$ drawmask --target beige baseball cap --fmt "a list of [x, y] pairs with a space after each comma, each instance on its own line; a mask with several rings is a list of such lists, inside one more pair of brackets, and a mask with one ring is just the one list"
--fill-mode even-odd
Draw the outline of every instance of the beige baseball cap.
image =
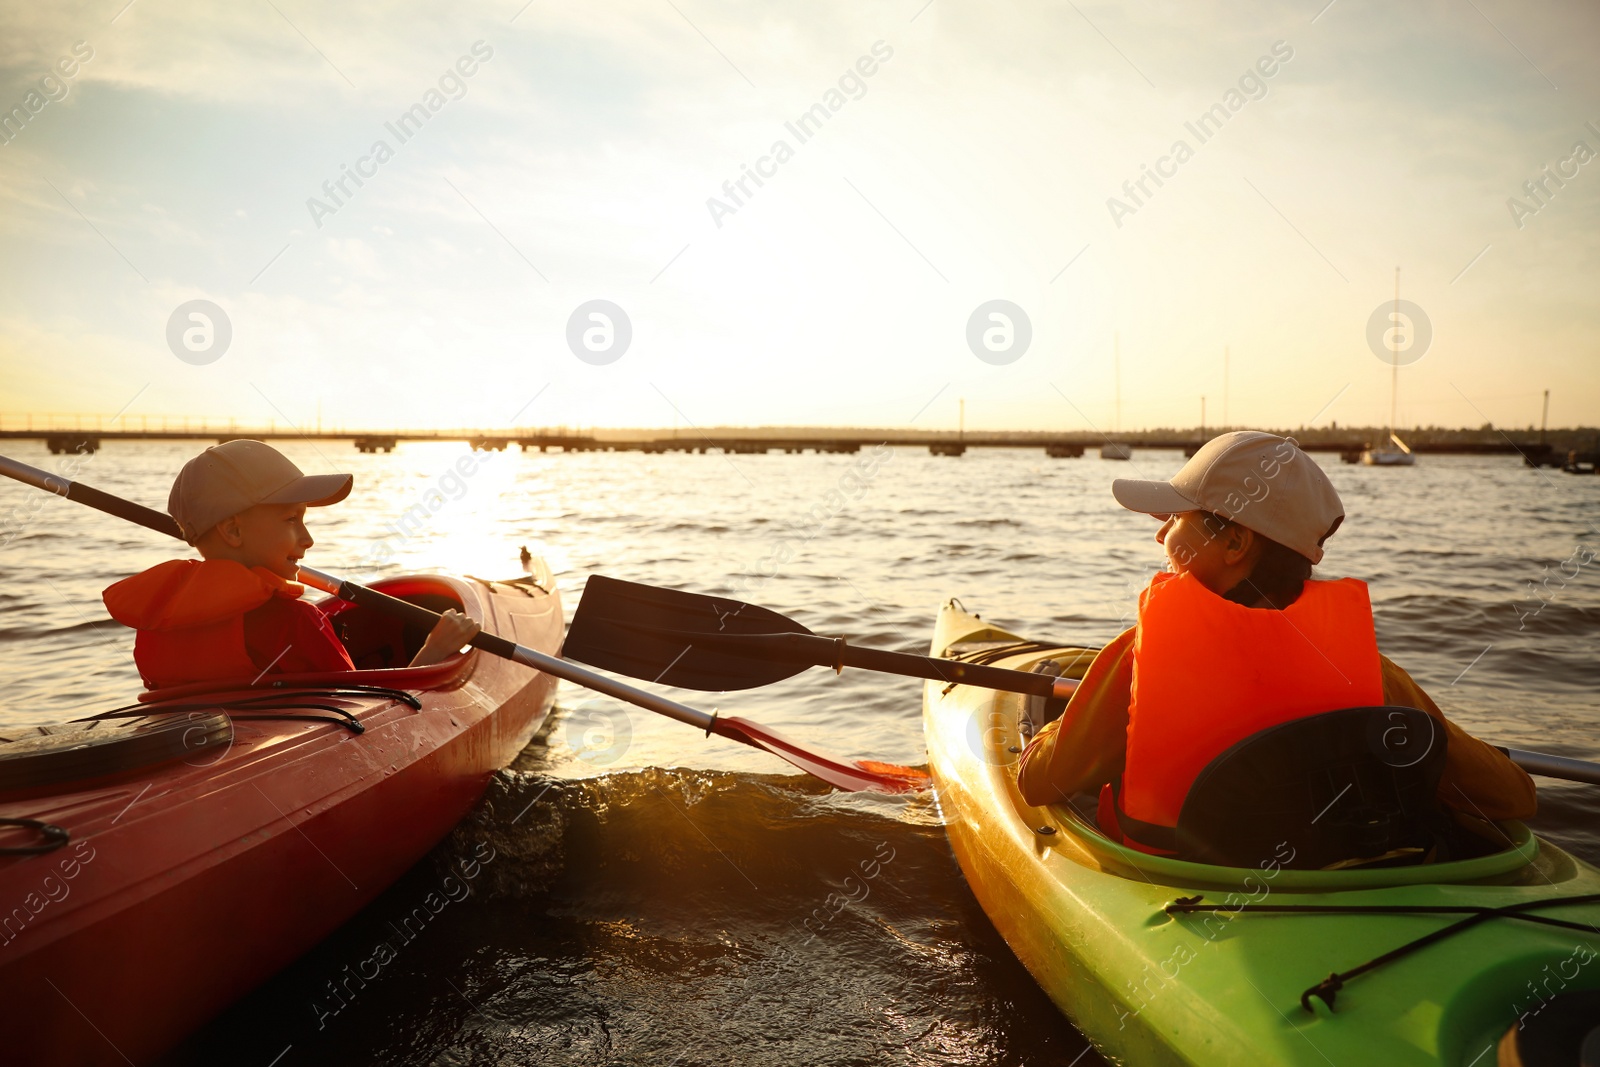
[[343, 500], [353, 488], [352, 474], [305, 475], [292, 461], [270, 446], [257, 440], [239, 439], [212, 446], [186, 463], [176, 478], [169, 495], [168, 511], [180, 526], [187, 542], [193, 545], [218, 522], [257, 504], [304, 504], [308, 506], [327, 506]]
[[1341, 500], [1326, 474], [1292, 439], [1258, 431], [1234, 431], [1210, 439], [1169, 482], [1116, 478], [1111, 487], [1117, 502], [1130, 510], [1159, 516], [1198, 510], [1216, 513], [1294, 550], [1317, 564], [1323, 557], [1323, 543], [1345, 519]]

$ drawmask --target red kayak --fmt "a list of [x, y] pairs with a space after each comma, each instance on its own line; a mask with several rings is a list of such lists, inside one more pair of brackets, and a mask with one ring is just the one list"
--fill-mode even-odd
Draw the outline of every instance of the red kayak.
[[[5, 1063], [86, 1065], [148, 1062], [323, 939], [418, 862], [472, 808], [494, 772], [508, 765], [531, 739], [552, 706], [555, 678], [473, 649], [431, 667], [403, 668], [426, 635], [339, 599], [321, 602], [360, 670], [273, 677], [254, 687], [193, 686], [140, 695], [140, 703], [85, 723], [0, 731], [0, 1003], [12, 1021], [0, 1057]], [[547, 570], [504, 584], [429, 575], [380, 580], [372, 587], [435, 610], [462, 609], [487, 631], [553, 655], [562, 641], [562, 610]]]

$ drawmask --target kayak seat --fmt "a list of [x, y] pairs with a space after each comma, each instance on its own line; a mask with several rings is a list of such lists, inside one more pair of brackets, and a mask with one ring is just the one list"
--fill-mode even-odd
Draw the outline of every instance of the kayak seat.
[[[318, 604], [349, 653], [357, 671], [406, 667], [425, 642], [429, 629], [385, 612], [369, 608], [332, 596]], [[390, 595], [436, 612], [463, 610], [462, 601], [441, 585], [404, 590], [385, 589]]]
[[[1036, 695], [1028, 695], [1020, 725], [1025, 740], [1037, 734], [1045, 725], [1058, 719], [1063, 713], [1068, 703], [1065, 699]], [[1063, 663], [1054, 659], [1043, 659], [1030, 668], [1032, 673], [1058, 677], [1063, 673]]]
[[1425, 711], [1406, 707], [1378, 706], [1336, 710], [1277, 725], [1240, 741], [1212, 761], [1195, 779], [1182, 807], [1175, 835], [1179, 858], [1226, 866], [1258, 867], [1272, 861], [1298, 869], [1398, 865], [1450, 858], [1464, 849], [1462, 836], [1435, 797], [1446, 757], [1446, 733]]

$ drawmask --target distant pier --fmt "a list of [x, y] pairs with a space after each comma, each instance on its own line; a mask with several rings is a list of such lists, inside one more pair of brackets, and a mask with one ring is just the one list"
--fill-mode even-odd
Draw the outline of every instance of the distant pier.
[[[1178, 450], [1191, 457], [1204, 443], [1198, 437], [1130, 433], [1099, 436], [1086, 434], [928, 433], [913, 434], [873, 433], [783, 437], [763, 434], [713, 432], [639, 439], [603, 437], [560, 429], [417, 431], [310, 431], [192, 425], [188, 420], [175, 428], [168, 419], [161, 428], [105, 429], [94, 419], [95, 426], [0, 428], [0, 440], [42, 439], [52, 454], [94, 454], [104, 442], [169, 440], [219, 442], [243, 438], [271, 441], [349, 441], [361, 453], [391, 452], [402, 442], [462, 442], [479, 451], [502, 451], [514, 445], [525, 451], [562, 452], [720, 453], [734, 455], [822, 453], [851, 454], [881, 443], [900, 448], [926, 448], [932, 455], [960, 457], [970, 449], [1009, 448], [1041, 450], [1051, 458], [1081, 458], [1087, 449], [1112, 441], [1140, 450]], [[1595, 473], [1596, 454], [1554, 450], [1550, 444], [1507, 440], [1496, 442], [1416, 443], [1410, 446], [1418, 454], [1517, 454], [1531, 467], [1550, 466], [1578, 473]], [[1307, 452], [1337, 453], [1344, 462], [1357, 463], [1368, 441], [1353, 439], [1301, 443]]]

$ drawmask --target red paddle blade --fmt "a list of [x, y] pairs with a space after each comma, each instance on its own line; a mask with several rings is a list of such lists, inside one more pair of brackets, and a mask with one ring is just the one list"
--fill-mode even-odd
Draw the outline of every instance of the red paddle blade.
[[765, 727], [737, 716], [717, 716], [712, 732], [766, 751], [841, 790], [898, 793], [921, 791], [931, 787], [931, 779], [926, 773], [912, 768], [873, 761], [850, 762], [806, 748]]

